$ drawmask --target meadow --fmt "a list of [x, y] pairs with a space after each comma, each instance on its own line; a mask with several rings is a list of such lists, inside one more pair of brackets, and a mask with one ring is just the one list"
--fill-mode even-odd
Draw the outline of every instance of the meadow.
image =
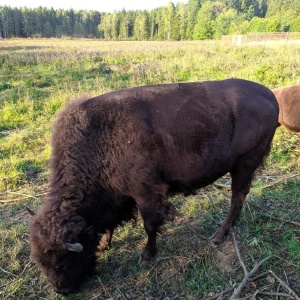
[[257, 173], [240, 220], [223, 245], [215, 246], [208, 239], [218, 226], [218, 221], [226, 216], [230, 203], [230, 180], [227, 175], [212, 185], [200, 190], [197, 195], [186, 197], [179, 195], [171, 199], [178, 213], [174, 222], [164, 225], [162, 234], [158, 239], [159, 252], [156, 260], [150, 266], [138, 267], [137, 260], [146, 240], [141, 220], [135, 228], [130, 223], [118, 229], [113, 240], [112, 248], [99, 257], [95, 274], [87, 279], [78, 294], [65, 297], [55, 294], [29, 256], [28, 230], [29, 216], [25, 208], [38, 209], [47, 193], [48, 161], [51, 151], [50, 142], [51, 126], [57, 112], [68, 101], [86, 93], [92, 96], [123, 88], [151, 84], [225, 79], [235, 77], [256, 81], [271, 88], [296, 84], [300, 79], [300, 45], [278, 46], [226, 47], [220, 41], [148, 42], [113, 42], [92, 40], [26, 39], [0, 40], [0, 299], [6, 299], [222, 299], [229, 299], [244, 277], [243, 264], [250, 270], [265, 258], [261, 266], [239, 295], [239, 299], [300, 299], [300, 176], [296, 161], [300, 154], [300, 137], [280, 127], [276, 132], [271, 152], [262, 169]]

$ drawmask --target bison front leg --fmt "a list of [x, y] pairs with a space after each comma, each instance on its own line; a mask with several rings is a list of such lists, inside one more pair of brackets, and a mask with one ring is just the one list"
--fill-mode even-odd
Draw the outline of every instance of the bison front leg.
[[156, 241], [157, 233], [159, 232], [159, 228], [163, 223], [164, 220], [163, 213], [156, 209], [156, 204], [154, 207], [150, 208], [146, 208], [140, 209], [140, 211], [144, 221], [144, 227], [148, 237], [147, 243], [142, 253], [138, 262], [140, 266], [149, 264], [155, 257], [157, 253], [157, 248]]
[[109, 250], [111, 246], [112, 237], [114, 230], [115, 229], [108, 229], [105, 234], [103, 234], [100, 242], [98, 246], [97, 247], [99, 252], [102, 252], [106, 250]]
[[154, 224], [147, 223], [145, 221], [144, 225], [148, 238], [147, 243], [139, 259], [138, 264], [141, 266], [149, 264], [155, 257], [157, 253], [157, 248], [156, 241], [157, 233], [158, 229], [154, 228], [157, 227], [152, 225]]

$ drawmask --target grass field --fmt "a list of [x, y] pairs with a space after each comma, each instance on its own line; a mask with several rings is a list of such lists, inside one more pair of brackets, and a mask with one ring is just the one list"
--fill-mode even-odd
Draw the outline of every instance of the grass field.
[[[155, 83], [197, 81], [237, 77], [252, 80], [272, 88], [294, 84], [300, 80], [300, 45], [231, 48], [222, 46], [219, 42], [108, 42], [93, 40], [17, 39], [13, 40], [0, 40], [0, 293], [0, 299], [64, 299], [52, 290], [29, 256], [28, 229], [29, 217], [25, 210], [26, 205], [37, 210], [47, 192], [47, 163], [51, 151], [49, 143], [52, 122], [57, 112], [66, 101], [88, 92], [91, 96], [122, 88]], [[300, 143], [298, 135], [279, 128], [276, 133], [271, 153], [263, 169], [257, 174], [240, 220], [235, 228], [235, 239], [230, 235], [224, 244], [216, 247], [207, 239], [216, 230], [220, 218], [224, 218], [229, 208], [229, 178], [225, 176], [215, 184], [200, 190], [196, 196], [183, 197], [179, 195], [171, 199], [178, 212], [176, 220], [163, 226], [164, 233], [158, 238], [159, 253], [156, 260], [150, 265], [142, 268], [137, 266], [138, 257], [147, 239], [140, 221], [136, 228], [130, 224], [118, 229], [113, 240], [113, 248], [100, 257], [95, 274], [87, 279], [79, 293], [65, 298], [74, 299], [229, 299], [233, 292], [230, 288], [237, 288], [245, 276], [238, 253], [249, 270], [259, 261], [272, 255], [254, 274], [262, 276], [249, 281], [239, 295], [238, 299], [285, 299], [289, 295], [291, 299], [298, 299], [293, 293], [300, 295], [300, 179], [296, 161], [300, 154]], [[216, 298], [212, 297], [223, 290], [229, 292]], [[283, 287], [285, 283], [292, 291]], [[280, 284], [277, 275], [284, 283]]]

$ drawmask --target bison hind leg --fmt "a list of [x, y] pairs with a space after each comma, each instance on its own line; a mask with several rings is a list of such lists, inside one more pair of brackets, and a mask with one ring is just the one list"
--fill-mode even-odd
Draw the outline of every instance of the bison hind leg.
[[250, 156], [240, 158], [234, 165], [230, 173], [232, 178], [232, 182], [231, 187], [232, 193], [231, 204], [229, 212], [225, 219], [220, 226], [212, 236], [211, 239], [214, 243], [218, 245], [223, 243], [231, 228], [239, 218], [241, 214], [242, 208], [247, 195], [249, 193], [251, 184], [256, 170], [263, 162], [264, 155], [254, 157], [253, 155], [248, 155]]
[[249, 192], [252, 179], [252, 178], [245, 182], [245, 183], [243, 187], [237, 190], [235, 189], [232, 190], [232, 195], [231, 206], [228, 214], [224, 221], [220, 224], [220, 226], [216, 231], [211, 237], [212, 242], [218, 245], [223, 243], [231, 228], [233, 226], [240, 216], [244, 201], [245, 201], [246, 196]]

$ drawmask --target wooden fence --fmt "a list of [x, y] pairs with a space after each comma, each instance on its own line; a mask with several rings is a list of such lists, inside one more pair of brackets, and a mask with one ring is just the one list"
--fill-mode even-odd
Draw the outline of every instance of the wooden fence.
[[281, 32], [279, 33], [256, 33], [236, 35], [223, 35], [221, 40], [223, 45], [234, 46], [243, 46], [260, 45], [264, 46], [267, 45], [278, 44], [283, 45], [300, 44], [300, 32]]

